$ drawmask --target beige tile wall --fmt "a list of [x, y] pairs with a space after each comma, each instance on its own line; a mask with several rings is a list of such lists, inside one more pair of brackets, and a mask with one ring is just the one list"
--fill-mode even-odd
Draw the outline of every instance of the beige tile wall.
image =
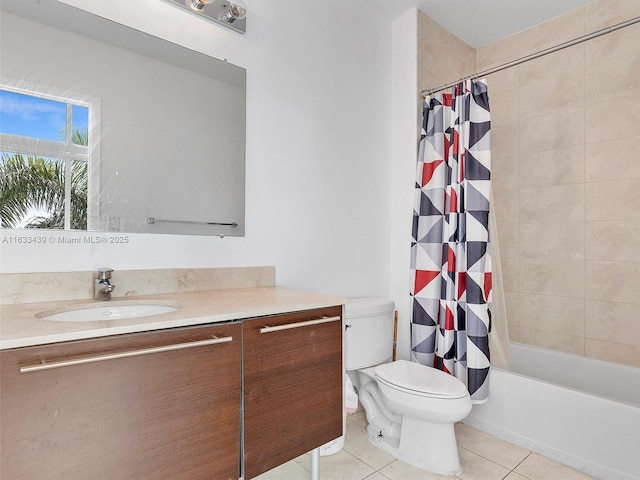
[[[475, 55], [475, 49], [471, 47], [426, 15], [418, 11], [418, 37], [419, 45], [429, 45], [429, 48], [419, 50], [418, 73], [419, 78], [418, 85], [421, 91], [437, 87], [471, 74], [475, 71], [476, 62]], [[447, 56], [442, 56], [443, 51], [447, 52]]]
[[[492, 118], [492, 166], [495, 209], [501, 253], [510, 336], [511, 340], [640, 367], [640, 92], [640, 23], [488, 76]], [[474, 71], [481, 71], [640, 15], [640, 1], [600, 0], [475, 51]], [[467, 74], [458, 70], [443, 74], [441, 67], [428, 71], [452, 42], [424, 15], [419, 16], [421, 88], [429, 88], [455, 80]], [[459, 59], [465, 49], [456, 44], [453, 55]], [[439, 38], [431, 38], [426, 30], [431, 29]]]

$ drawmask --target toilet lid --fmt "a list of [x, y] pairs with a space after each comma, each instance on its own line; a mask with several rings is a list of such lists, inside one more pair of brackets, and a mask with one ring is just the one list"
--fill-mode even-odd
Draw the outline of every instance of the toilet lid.
[[429, 396], [441, 398], [461, 398], [468, 394], [465, 384], [453, 376], [440, 370], [404, 360], [397, 360], [397, 361], [381, 365], [375, 368], [376, 378], [391, 387], [425, 396]]

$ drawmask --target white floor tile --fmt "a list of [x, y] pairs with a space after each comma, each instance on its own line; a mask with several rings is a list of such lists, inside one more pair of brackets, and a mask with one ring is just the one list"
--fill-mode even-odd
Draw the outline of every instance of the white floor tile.
[[[365, 432], [366, 420], [363, 414], [356, 413], [348, 418], [345, 448], [333, 455], [320, 457], [320, 480], [528, 480], [592, 480], [592, 477], [544, 457], [490, 436], [465, 425], [456, 425], [460, 459], [463, 471], [458, 477], [442, 476], [423, 471], [398, 460], [369, 442]], [[305, 454], [258, 477], [257, 480], [304, 480], [309, 478], [310, 454]]]
[[535, 453], [532, 453], [520, 464], [516, 467], [514, 471], [532, 480], [546, 480], [551, 479], [574, 480], [587, 480], [595, 478]]
[[[319, 471], [321, 480], [361, 480], [367, 477], [377, 470], [355, 457], [343, 449], [332, 455], [320, 457], [320, 467]], [[300, 456], [296, 460], [307, 470], [309, 470], [310, 464], [310, 455], [306, 455], [306, 458]]]
[[388, 477], [386, 477], [379, 472], [376, 472], [371, 475], [365, 478], [364, 480], [389, 480]]
[[459, 447], [459, 454], [462, 472], [458, 477], [463, 480], [502, 480], [510, 471], [510, 470], [481, 456]]
[[347, 415], [347, 425], [351, 423], [356, 423], [366, 428], [368, 424], [366, 418], [366, 414], [363, 408], [359, 406], [359, 409], [355, 412]]
[[530, 451], [497, 438], [461, 423], [455, 426], [457, 443], [460, 447], [472, 452], [500, 465], [510, 470], [512, 470], [530, 454]]
[[504, 480], [531, 480], [515, 472], [511, 472]]
[[391, 480], [451, 480], [456, 477], [438, 475], [421, 470], [402, 462], [396, 459], [395, 461], [381, 469], [380, 472], [386, 477]]
[[385, 452], [371, 443], [368, 439], [366, 433], [366, 428], [355, 422], [347, 424], [347, 435], [344, 450], [351, 454], [376, 470], [380, 469], [386, 465], [394, 461], [395, 457]]

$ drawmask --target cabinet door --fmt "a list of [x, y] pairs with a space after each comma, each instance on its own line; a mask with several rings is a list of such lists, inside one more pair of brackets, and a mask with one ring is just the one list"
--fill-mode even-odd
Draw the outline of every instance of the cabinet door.
[[[238, 479], [241, 376], [241, 324], [183, 328], [0, 351], [1, 376], [0, 409], [1, 420], [0, 439], [0, 479], [130, 480], [185, 480]], [[54, 368], [36, 370], [39, 364]]]
[[[342, 435], [342, 391], [343, 387], [341, 306], [332, 308], [254, 319], [243, 322], [244, 350], [244, 477], [248, 480]], [[314, 323], [319, 319], [324, 323]]]

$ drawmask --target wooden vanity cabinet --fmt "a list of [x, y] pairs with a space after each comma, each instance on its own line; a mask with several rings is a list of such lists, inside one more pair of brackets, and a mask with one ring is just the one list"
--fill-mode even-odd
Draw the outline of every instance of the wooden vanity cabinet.
[[[0, 351], [0, 479], [38, 480], [222, 480], [239, 478], [242, 435], [244, 440], [243, 479], [248, 480], [342, 435], [342, 337], [341, 306], [251, 319], [240, 322], [179, 328], [75, 341]], [[244, 411], [244, 426], [241, 420], [241, 407]]]
[[[128, 480], [172, 480], [237, 479], [240, 450], [240, 430], [242, 326], [239, 322], [201, 327], [188, 327], [0, 351], [0, 414], [0, 479]], [[57, 367], [43, 370], [30, 369], [43, 363]]]
[[243, 322], [244, 368], [244, 479], [248, 480], [342, 435], [342, 393], [343, 387], [341, 306], [258, 318]]

